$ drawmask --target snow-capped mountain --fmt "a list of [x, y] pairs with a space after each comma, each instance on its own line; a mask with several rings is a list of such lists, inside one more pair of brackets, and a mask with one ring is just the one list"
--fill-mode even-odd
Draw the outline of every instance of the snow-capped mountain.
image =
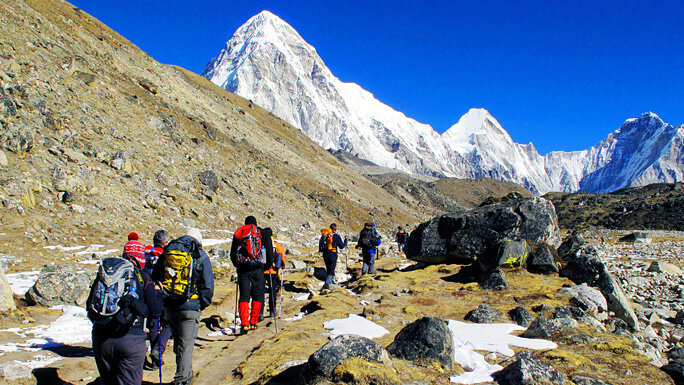
[[542, 157], [531, 143], [526, 145], [515, 143], [499, 123], [485, 109], [472, 109], [441, 136], [428, 125], [410, 118], [375, 99], [372, 94], [356, 84], [343, 82], [333, 75], [316, 52], [290, 25], [268, 11], [264, 11], [249, 20], [237, 30], [217, 57], [210, 61], [202, 75], [229, 91], [250, 99], [296, 127], [327, 149], [342, 150], [382, 166], [413, 173], [464, 178], [488, 177], [520, 183], [534, 192], [561, 191], [583, 191], [602, 192], [633, 185], [640, 185], [663, 181], [683, 181], [682, 128], [665, 124], [651, 112], [627, 122], [621, 128], [590, 149], [576, 152], [554, 152]]

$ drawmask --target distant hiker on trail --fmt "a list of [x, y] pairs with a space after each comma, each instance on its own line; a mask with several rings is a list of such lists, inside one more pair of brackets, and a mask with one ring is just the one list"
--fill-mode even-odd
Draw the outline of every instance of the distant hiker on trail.
[[403, 229], [400, 225], [397, 232], [395, 236], [395, 240], [397, 243], [398, 247], [398, 251], [400, 252], [405, 248], [408, 237], [408, 233], [405, 231]]
[[164, 294], [164, 314], [170, 326], [174, 340], [173, 349], [176, 356], [176, 371], [173, 382], [174, 385], [191, 384], [193, 379], [192, 360], [192, 353], [195, 340], [198, 334], [201, 311], [211, 304], [214, 288], [214, 279], [210, 259], [202, 248], [202, 235], [198, 229], [190, 228], [185, 235], [173, 240], [166, 245], [164, 253], [160, 256], [153, 270], [153, 279], [161, 282]]
[[[145, 363], [145, 369], [153, 370], [159, 368], [163, 363], [161, 357], [165, 351], [168, 340], [171, 338], [171, 329], [163, 313], [159, 319], [152, 318], [148, 319], [148, 327], [150, 331], [147, 338], [150, 342], [150, 355]], [[164, 247], [169, 243], [169, 233], [165, 230], [161, 229], [155, 232], [153, 239], [153, 245], [149, 245], [145, 246], [145, 270], [151, 276], [155, 265], [160, 255], [164, 252]], [[161, 335], [158, 334], [161, 327]]]
[[332, 285], [336, 284], [335, 279], [335, 271], [338, 258], [338, 250], [344, 249], [347, 245], [347, 240], [345, 236], [344, 242], [338, 233], [337, 235], [337, 226], [334, 222], [329, 228], [325, 228], [320, 231], [322, 235], [319, 241], [319, 251], [323, 253], [323, 257], [326, 267], [326, 276], [324, 288], [328, 288]]
[[361, 230], [356, 248], [361, 248], [363, 261], [362, 274], [371, 273], [369, 274], [374, 274], [375, 270], [374, 266], [377, 252], [377, 248], [381, 243], [381, 238], [376, 230], [376, 226], [374, 222], [368, 222], [364, 224], [364, 228]]
[[[232, 243], [230, 255], [233, 265], [237, 268], [239, 293], [239, 314], [241, 322], [240, 334], [245, 334], [249, 330], [256, 330], [264, 301], [265, 281], [264, 269], [269, 269], [272, 265], [273, 246], [271, 240], [272, 232], [268, 229], [262, 229], [257, 226], [256, 218], [252, 216], [247, 216], [243, 225], [235, 231]], [[252, 299], [251, 312], [249, 304], [250, 297]]]
[[93, 353], [100, 376], [101, 383], [105, 385], [141, 384], [146, 351], [144, 324], [145, 318], [158, 316], [163, 310], [162, 300], [149, 276], [141, 269], [145, 264], [143, 246], [139, 241], [135, 232], [129, 234], [122, 258], [111, 257], [103, 259], [87, 300], [86, 306], [89, 319], [93, 322], [92, 337]]
[[[269, 300], [268, 304], [270, 317], [274, 318], [276, 316], [277, 300], [277, 295], [280, 288], [280, 281], [279, 270], [284, 266], [285, 260], [285, 252], [281, 245], [272, 236], [273, 252], [273, 259], [272, 266], [264, 270], [265, 291], [269, 294]], [[260, 320], [263, 319], [264, 307], [266, 306], [262, 306]], [[263, 231], [272, 231], [268, 228]]]

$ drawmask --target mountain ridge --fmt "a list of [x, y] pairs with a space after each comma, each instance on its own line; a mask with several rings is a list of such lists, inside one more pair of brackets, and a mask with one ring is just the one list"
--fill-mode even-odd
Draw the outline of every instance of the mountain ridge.
[[[443, 177], [474, 178], [488, 177], [518, 183], [536, 193], [552, 191], [579, 191], [602, 192], [612, 189], [658, 182], [674, 182], [682, 180], [683, 161], [679, 151], [681, 146], [674, 148], [675, 153], [661, 149], [669, 157], [663, 161], [636, 153], [626, 154], [633, 160], [625, 162], [636, 167], [632, 173], [616, 171], [617, 165], [590, 176], [609, 163], [616, 155], [611, 152], [615, 146], [602, 142], [588, 149], [573, 152], [555, 151], [541, 156], [533, 145], [516, 143], [494, 117], [484, 109], [471, 109], [440, 136], [431, 126], [419, 122], [377, 100], [358, 84], [342, 82], [329, 70], [314, 48], [301, 37], [294, 28], [269, 11], [264, 11], [248, 20], [227, 43], [219, 55], [208, 63], [202, 75], [223, 88], [252, 100], [292, 124], [326, 149], [344, 151], [382, 166], [406, 172]], [[248, 37], [243, 31], [266, 24], [279, 30], [268, 29], [261, 33], [252, 30]], [[652, 147], [644, 150], [653, 153], [658, 148]]]

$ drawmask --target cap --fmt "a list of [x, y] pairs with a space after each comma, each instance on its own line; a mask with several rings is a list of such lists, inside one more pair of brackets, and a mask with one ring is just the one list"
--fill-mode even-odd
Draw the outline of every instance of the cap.
[[202, 235], [199, 229], [193, 228], [189, 228], [185, 234], [194, 238], [201, 244], [202, 244]]

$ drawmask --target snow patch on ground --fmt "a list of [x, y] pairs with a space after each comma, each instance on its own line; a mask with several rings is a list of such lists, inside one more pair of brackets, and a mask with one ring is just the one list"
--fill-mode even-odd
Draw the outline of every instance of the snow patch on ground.
[[45, 367], [61, 359], [61, 357], [56, 356], [36, 355], [33, 360], [23, 362], [16, 360], [8, 362], [0, 366], [0, 376], [9, 380], [13, 380], [28, 377], [32, 374], [33, 369]]
[[28, 290], [34, 285], [41, 271], [29, 271], [27, 272], [23, 272], [8, 274], [6, 276], [9, 282], [12, 289], [13, 294], [21, 296], [25, 295]]
[[288, 321], [290, 322], [299, 320], [303, 318], [306, 314], [307, 313], [301, 312], [290, 318], [284, 318], [283, 321]]
[[452, 320], [448, 320], [448, 326], [453, 335], [454, 343], [454, 360], [467, 371], [457, 376], [450, 377], [451, 382], [461, 384], [473, 384], [492, 381], [491, 374], [502, 369], [500, 365], [489, 364], [481, 354], [475, 352], [476, 350], [481, 351], [495, 352], [509, 357], [515, 355], [509, 345], [530, 349], [552, 349], [558, 347], [555, 343], [546, 340], [522, 338], [509, 333], [518, 330], [526, 329], [516, 324], [505, 323], [489, 324], [478, 324], [468, 323]]
[[232, 243], [232, 238], [228, 239], [203, 239], [202, 242], [202, 247], [205, 248], [211, 247], [217, 245], [229, 243]]
[[383, 327], [365, 318], [355, 314], [350, 314], [348, 318], [344, 319], [336, 319], [323, 323], [324, 328], [330, 330], [330, 339], [344, 334], [350, 334], [357, 335], [371, 339], [378, 338], [390, 333], [389, 331]]

